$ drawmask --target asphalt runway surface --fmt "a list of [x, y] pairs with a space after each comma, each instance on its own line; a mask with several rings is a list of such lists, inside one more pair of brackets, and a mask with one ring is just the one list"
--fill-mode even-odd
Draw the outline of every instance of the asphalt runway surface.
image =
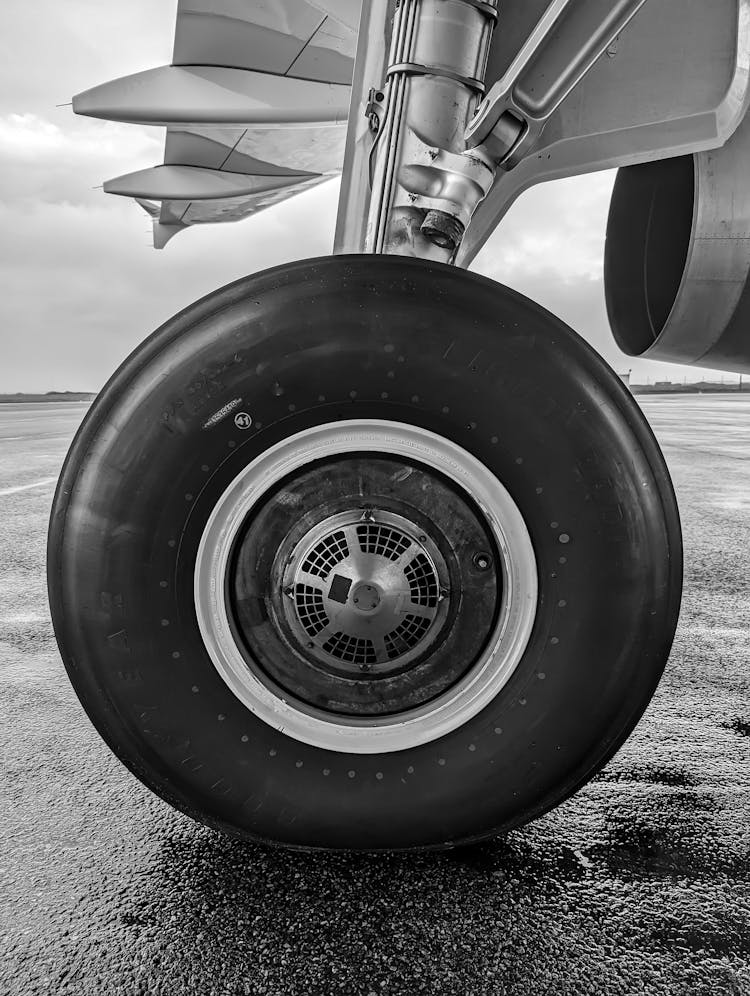
[[649, 710], [633, 736], [600, 776], [568, 803], [529, 827], [474, 848], [420, 855], [339, 856], [292, 853], [239, 843], [192, 823], [154, 797], [120, 766], [94, 732], [69, 684], [54, 643], [44, 587], [45, 530], [56, 475], [85, 405], [0, 405], [0, 668], [2, 673], [0, 915], [0, 994], [197, 994], [365, 994], [492, 996], [657, 996], [750, 995], [750, 394], [642, 398], [674, 476], [685, 532], [686, 582], [681, 622], [667, 673]]

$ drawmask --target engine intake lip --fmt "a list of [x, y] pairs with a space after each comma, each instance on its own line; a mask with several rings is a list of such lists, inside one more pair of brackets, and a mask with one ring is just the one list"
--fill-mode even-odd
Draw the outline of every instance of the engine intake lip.
[[613, 191], [608, 221], [604, 265], [604, 282], [608, 317], [616, 343], [627, 355], [744, 373], [750, 372], [750, 349], [747, 332], [750, 315], [750, 188], [747, 165], [750, 154], [750, 117], [747, 113], [729, 140], [717, 149], [619, 169]]

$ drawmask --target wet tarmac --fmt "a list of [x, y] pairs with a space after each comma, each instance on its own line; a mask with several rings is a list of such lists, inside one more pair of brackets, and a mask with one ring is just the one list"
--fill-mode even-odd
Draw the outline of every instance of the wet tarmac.
[[420, 856], [336, 856], [295, 854], [236, 843], [190, 822], [154, 797], [120, 766], [94, 733], [64, 675], [49, 622], [44, 579], [45, 530], [55, 477], [85, 405], [0, 406], [0, 672], [2, 676], [0, 912], [0, 994], [157, 994], [314, 996], [331, 993], [460, 996], [730, 996], [750, 993], [750, 395], [647, 398], [642, 404], [665, 450], [678, 493], [685, 533], [686, 585], [681, 621], [669, 668], [652, 705], [634, 735], [602, 774], [574, 799], [530, 827], [475, 848]]

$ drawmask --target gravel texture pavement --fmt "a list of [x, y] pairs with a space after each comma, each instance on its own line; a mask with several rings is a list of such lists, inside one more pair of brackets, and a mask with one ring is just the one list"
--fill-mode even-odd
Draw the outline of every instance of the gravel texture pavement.
[[0, 667], [3, 700], [0, 767], [0, 993], [84, 996], [295, 994], [485, 996], [750, 996], [750, 396], [649, 397], [642, 404], [665, 450], [676, 485], [685, 531], [686, 585], [681, 622], [667, 674], [636, 733], [600, 776], [566, 805], [521, 831], [474, 848], [415, 856], [334, 856], [291, 853], [238, 843], [192, 823], [154, 797], [120, 766], [92, 729], [67, 680], [54, 642], [45, 594], [44, 555], [46, 523], [56, 475], [85, 405], [0, 405]]

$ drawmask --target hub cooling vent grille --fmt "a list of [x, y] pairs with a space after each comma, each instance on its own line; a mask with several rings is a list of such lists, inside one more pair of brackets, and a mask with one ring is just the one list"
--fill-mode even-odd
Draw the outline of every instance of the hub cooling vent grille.
[[[304, 557], [301, 569], [311, 575], [307, 582], [299, 580], [294, 584], [293, 599], [297, 620], [309, 642], [313, 640], [319, 651], [343, 663], [367, 667], [395, 660], [418, 651], [420, 644], [435, 620], [440, 599], [440, 585], [436, 567], [419, 542], [399, 527], [383, 522], [362, 520], [346, 529], [339, 528], [320, 538]], [[381, 608], [386, 610], [384, 615], [373, 614], [375, 634], [365, 630], [354, 606], [349, 604], [349, 590], [353, 584], [343, 563], [353, 556], [355, 574], [360, 554], [383, 559], [372, 570], [389, 579], [393, 591], [407, 593], [412, 609], [393, 608], [391, 594]], [[332, 593], [337, 581], [345, 581], [345, 591]], [[338, 572], [330, 591], [330, 577]], [[382, 561], [389, 561], [393, 568]]]
[[336, 565], [349, 556], [349, 549], [344, 531], [340, 530], [320, 540], [306, 558], [302, 569], [325, 579]]
[[295, 590], [295, 600], [297, 615], [302, 626], [310, 637], [315, 637], [330, 623], [324, 607], [323, 593], [318, 589], [302, 583], [297, 583]]
[[410, 586], [410, 595], [413, 603], [425, 607], [434, 608], [438, 603], [439, 590], [437, 577], [433, 568], [428, 559], [423, 553], [419, 553], [403, 571]]
[[398, 627], [384, 638], [388, 658], [392, 660], [408, 652], [417, 645], [431, 623], [429, 619], [409, 614]]
[[324, 651], [336, 658], [348, 663], [361, 664], [374, 664], [378, 662], [372, 640], [352, 636], [341, 632], [337, 632], [327, 640], [323, 647]]
[[408, 549], [411, 544], [411, 540], [401, 532], [388, 526], [377, 523], [365, 523], [357, 526], [357, 536], [360, 547], [363, 553], [382, 555], [392, 561], [396, 561], [403, 552]]

